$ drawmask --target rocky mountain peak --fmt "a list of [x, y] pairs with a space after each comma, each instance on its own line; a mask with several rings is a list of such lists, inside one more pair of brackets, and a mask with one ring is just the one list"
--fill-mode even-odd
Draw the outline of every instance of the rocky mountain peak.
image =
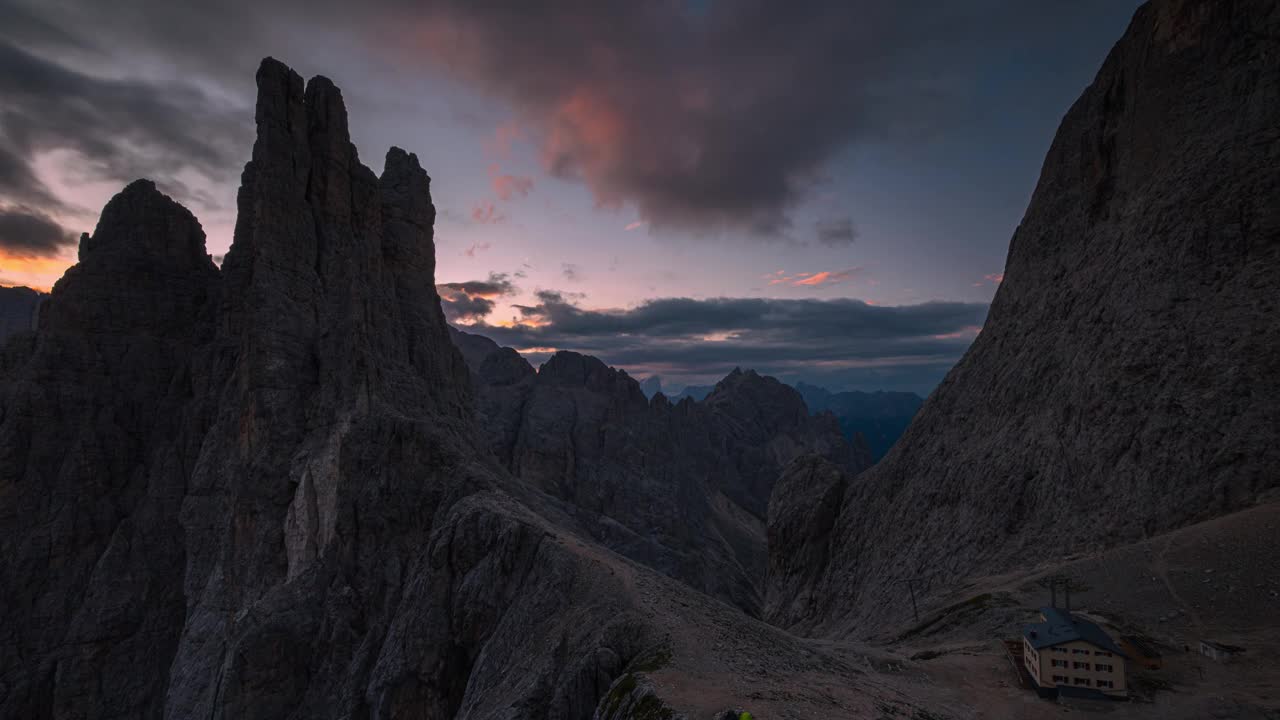
[[161, 272], [182, 271], [194, 268], [206, 269], [214, 264], [205, 251], [205, 237], [199, 222], [186, 208], [159, 191], [152, 180], [140, 179], [129, 184], [109, 201], [102, 212], [97, 229], [93, 235], [83, 234], [79, 249], [80, 263], [103, 263], [127, 258], [129, 262], [149, 264]]
[[744, 371], [735, 367], [702, 401], [703, 405], [739, 422], [757, 424], [766, 432], [770, 433], [804, 424], [809, 421], [809, 413], [802, 397], [795, 389], [769, 376], [762, 376], [754, 370]]
[[661, 376], [654, 374], [639, 382], [641, 389], [647, 397], [651, 399], [657, 394], [663, 392], [662, 380]]
[[82, 235], [78, 262], [57, 282], [41, 312], [41, 324], [53, 331], [129, 334], [136, 332], [167, 334], [189, 330], [211, 300], [220, 273], [205, 250], [205, 235], [197, 219], [184, 207], [159, 191], [151, 180], [138, 180], [130, 184], [108, 202], [92, 235]]
[[570, 351], [558, 351], [538, 369], [538, 375], [543, 382], [555, 384], [581, 386], [594, 391], [603, 391], [634, 402], [647, 404], [647, 400], [640, 388], [639, 383], [625, 372], [609, 366], [597, 358]]

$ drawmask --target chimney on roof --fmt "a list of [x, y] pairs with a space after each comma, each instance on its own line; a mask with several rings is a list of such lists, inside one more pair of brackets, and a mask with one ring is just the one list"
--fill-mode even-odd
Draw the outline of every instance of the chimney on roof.
[[1051, 601], [1050, 608], [1057, 608], [1056, 587], [1057, 580], [1054, 577], [1049, 580], [1049, 584], [1051, 592]]
[[1065, 610], [1069, 613], [1071, 612], [1070, 591], [1070, 581], [1064, 582], [1065, 604]]

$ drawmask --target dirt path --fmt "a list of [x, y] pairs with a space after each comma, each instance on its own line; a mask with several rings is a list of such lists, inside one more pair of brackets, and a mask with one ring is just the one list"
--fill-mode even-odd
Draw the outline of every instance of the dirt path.
[[1198, 632], [1203, 632], [1205, 626], [1203, 621], [1192, 605], [1183, 599], [1170, 579], [1168, 571], [1168, 553], [1171, 547], [1180, 536], [1181, 532], [1173, 532], [1168, 534], [1152, 564], [1152, 570], [1164, 585], [1169, 595], [1177, 605], [1181, 612], [1187, 615]]

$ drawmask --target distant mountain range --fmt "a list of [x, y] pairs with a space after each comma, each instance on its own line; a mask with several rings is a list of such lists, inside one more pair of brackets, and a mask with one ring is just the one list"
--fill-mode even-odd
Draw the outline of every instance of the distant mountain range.
[[857, 434], [861, 434], [874, 459], [878, 460], [885, 455], [903, 433], [925, 400], [912, 392], [867, 392], [855, 391], [833, 392], [821, 387], [801, 382], [794, 386], [801, 395], [812, 414], [827, 410], [835, 415], [844, 435], [851, 439]]
[[0, 343], [16, 333], [35, 330], [39, 308], [46, 295], [30, 288], [20, 287], [0, 287]]
[[715, 385], [688, 385], [679, 392], [669, 397], [674, 402], [678, 402], [685, 398], [689, 398], [699, 402], [714, 390]]
[[659, 393], [663, 394], [674, 404], [687, 397], [699, 402], [715, 389], [715, 385], [688, 385], [678, 392], [673, 393], [665, 389], [660, 375], [652, 375], [639, 382], [640, 388], [646, 397], [651, 399]]
[[[851, 391], [834, 392], [819, 386], [799, 382], [792, 386], [799, 392], [811, 414], [817, 414], [828, 411], [835, 415], [843, 435], [851, 441], [860, 433], [874, 461], [885, 455], [903, 433], [925, 400], [915, 393], [877, 391], [873, 392]], [[688, 385], [677, 393], [666, 395], [673, 404], [686, 398], [702, 402], [717, 386]], [[653, 375], [640, 382], [639, 387], [646, 397], [651, 399], [663, 390], [661, 376]]]
[[663, 392], [661, 376], [657, 375], [652, 375], [639, 383], [640, 389], [647, 399], [652, 399], [656, 394]]

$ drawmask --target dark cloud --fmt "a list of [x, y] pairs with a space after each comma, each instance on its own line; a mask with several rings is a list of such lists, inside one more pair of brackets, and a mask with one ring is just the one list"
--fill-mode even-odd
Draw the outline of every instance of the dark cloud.
[[0, 253], [13, 257], [45, 257], [56, 256], [63, 248], [76, 243], [76, 236], [40, 211], [24, 207], [0, 208]]
[[520, 290], [512, 283], [507, 273], [490, 273], [486, 280], [446, 283], [436, 284], [437, 291], [440, 296], [442, 308], [449, 322], [480, 322], [496, 309], [496, 299], [516, 294]]
[[572, 292], [556, 290], [538, 289], [533, 293], [539, 305], [530, 306], [517, 304], [512, 306], [520, 313], [520, 317], [525, 321], [541, 321], [549, 318], [546, 308], [551, 307], [570, 306], [586, 298], [585, 293]]
[[[545, 2], [449, 0], [404, 2], [385, 25], [381, 37], [400, 37], [410, 51], [510, 103], [540, 149], [548, 173], [586, 183], [601, 206], [631, 205], [653, 226], [810, 240], [793, 231], [793, 212], [855, 143], [893, 141], [913, 149], [976, 117], [989, 126], [990, 108], [974, 106], [977, 87], [1006, 82], [977, 58], [996, 64], [1069, 30], [1096, 26], [1098, 16], [1129, 12], [1138, 0], [1080, 0], [1073, 2], [902, 0], [810, 0], [794, 3], [754, 0], [727, 2], [662, 2], [551, 0]], [[826, 241], [847, 242], [850, 233], [835, 232]]]
[[562, 263], [562, 267], [561, 271], [564, 278], [570, 282], [579, 282], [582, 278], [582, 271], [579, 265], [572, 263]]
[[76, 152], [72, 182], [106, 180], [124, 184], [140, 177], [152, 177], [176, 198], [208, 208], [220, 204], [207, 190], [189, 183], [193, 178], [210, 186], [232, 184], [250, 145], [250, 113], [221, 99], [215, 100], [194, 85], [100, 77], [34, 52], [6, 38], [21, 30], [34, 45], [53, 44], [64, 50], [73, 43], [71, 35], [27, 14], [26, 20], [0, 33], [0, 137], [0, 198], [11, 204], [23, 204], [43, 215], [80, 210], [64, 198], [58, 198], [39, 180], [33, 166], [38, 155], [58, 150]]
[[816, 223], [816, 238], [819, 243], [826, 246], [835, 247], [852, 245], [858, 234], [849, 217], [820, 221]]
[[[51, 209], [58, 208], [62, 204], [40, 181], [33, 172], [27, 159], [19, 156], [4, 146], [3, 124], [0, 124], [0, 196], [10, 202], [21, 203]], [[4, 115], [0, 114], [0, 123]]]
[[912, 86], [877, 83], [893, 39], [906, 42], [919, 27], [909, 9], [889, 11], [865, 2], [779, 4], [768, 2], [712, 3], [702, 12], [679, 3], [598, 2], [476, 3], [457, 1], [427, 3], [408, 21], [414, 48], [475, 83], [511, 100], [526, 123], [540, 131], [544, 162], [551, 175], [585, 181], [603, 206], [632, 203], [652, 225], [777, 235], [789, 228], [788, 212], [821, 176], [825, 160], [881, 119], [870, 105], [920, 101]]
[[451, 322], [461, 322], [465, 323], [481, 321], [492, 313], [496, 306], [495, 302], [489, 298], [481, 296], [473, 296], [461, 293], [449, 295], [441, 294], [441, 305], [447, 319]]
[[3, 118], [4, 139], [10, 154], [26, 157], [39, 150], [73, 149], [85, 156], [98, 176], [124, 181], [144, 175], [173, 174], [188, 167], [218, 180], [241, 165], [252, 137], [244, 108], [228, 108], [226, 102], [214, 101], [194, 86], [104, 79], [77, 71], [5, 43], [0, 43], [0, 91], [6, 100]]
[[438, 291], [460, 291], [468, 294], [493, 297], [513, 294], [519, 290], [510, 280], [508, 274], [490, 272], [487, 280], [444, 283], [437, 285]]
[[479, 326], [469, 329], [516, 348], [557, 348], [589, 353], [639, 375], [662, 373], [664, 377], [703, 379], [714, 378], [735, 366], [750, 367], [779, 376], [825, 382], [842, 388], [879, 378], [880, 385], [928, 391], [965, 351], [985, 319], [986, 304], [933, 302], [912, 306], [878, 306], [852, 299], [821, 300], [811, 299], [717, 298], [711, 299], [667, 298], [647, 301], [632, 309], [588, 310], [557, 291], [542, 291], [538, 305], [518, 307], [527, 323], [511, 327]]

